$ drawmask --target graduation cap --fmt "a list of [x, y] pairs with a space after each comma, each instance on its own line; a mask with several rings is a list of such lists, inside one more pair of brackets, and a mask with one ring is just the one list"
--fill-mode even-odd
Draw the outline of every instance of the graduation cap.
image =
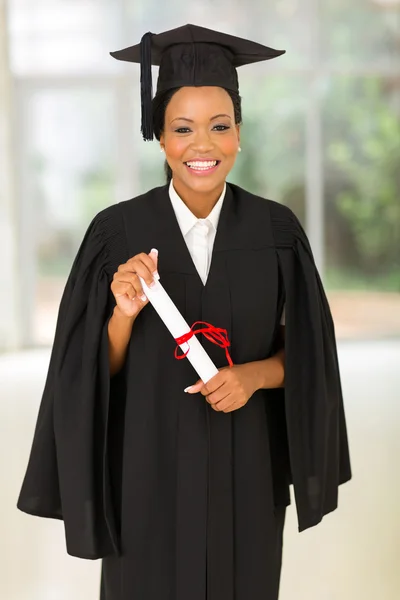
[[143, 36], [140, 43], [115, 52], [110, 52], [111, 56], [119, 60], [141, 64], [142, 135], [145, 140], [153, 140], [152, 105], [152, 65], [160, 67], [159, 72], [156, 95], [171, 89], [186, 86], [219, 86], [239, 93], [239, 87], [236, 67], [271, 59], [282, 55], [286, 51], [276, 50], [252, 41], [194, 25], [189, 24], [160, 34], [147, 33]]

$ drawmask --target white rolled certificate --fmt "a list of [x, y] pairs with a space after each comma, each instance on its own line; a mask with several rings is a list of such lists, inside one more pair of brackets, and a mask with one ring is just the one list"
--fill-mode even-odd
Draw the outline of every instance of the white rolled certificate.
[[[152, 287], [148, 287], [143, 279], [139, 277], [144, 292], [152, 305], [174, 338], [176, 339], [191, 331], [191, 329], [159, 281]], [[188, 359], [203, 382], [207, 383], [212, 377], [218, 373], [218, 370], [194, 334], [189, 340], [180, 346], [181, 350], [185, 353], [188, 351], [186, 358]]]

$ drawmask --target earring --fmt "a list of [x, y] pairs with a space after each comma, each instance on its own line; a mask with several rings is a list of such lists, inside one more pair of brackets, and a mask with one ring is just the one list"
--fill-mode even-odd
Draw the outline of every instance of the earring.
[[241, 152], [241, 147], [239, 145], [238, 151]]
[[160, 150], [161, 153], [164, 152], [164, 148], [161, 147]]

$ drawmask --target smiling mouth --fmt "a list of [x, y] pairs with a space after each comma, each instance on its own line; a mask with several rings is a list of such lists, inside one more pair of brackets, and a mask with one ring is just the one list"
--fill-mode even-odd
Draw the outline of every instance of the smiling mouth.
[[212, 160], [208, 161], [188, 161], [184, 163], [187, 167], [193, 171], [198, 172], [206, 172], [210, 171], [214, 169], [219, 165], [221, 161], [217, 160]]

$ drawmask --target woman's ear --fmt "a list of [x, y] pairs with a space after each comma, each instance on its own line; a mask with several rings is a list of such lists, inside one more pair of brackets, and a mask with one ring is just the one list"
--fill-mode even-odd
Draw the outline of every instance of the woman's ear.
[[238, 139], [238, 143], [240, 147], [240, 126], [241, 125], [237, 124], [235, 126], [237, 134]]

